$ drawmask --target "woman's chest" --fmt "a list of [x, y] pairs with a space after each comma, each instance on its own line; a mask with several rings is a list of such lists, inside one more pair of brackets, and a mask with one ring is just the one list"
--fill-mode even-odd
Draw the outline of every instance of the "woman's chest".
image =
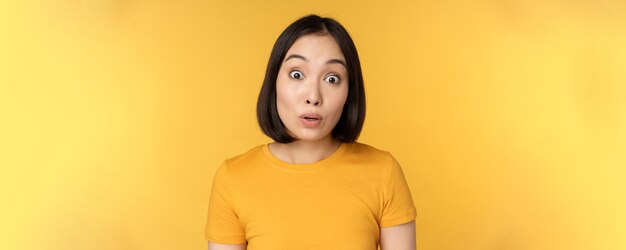
[[[314, 178], [307, 178], [295, 175], [290, 178], [262, 178], [255, 180], [256, 185], [247, 185], [237, 190], [235, 202], [235, 211], [246, 232], [249, 246], [272, 244], [298, 244], [297, 249], [304, 249], [309, 246], [319, 249], [375, 249], [379, 236], [378, 222], [380, 217], [381, 202], [382, 198], [378, 185], [370, 180], [354, 176], [347, 178], [343, 176], [318, 176]], [[337, 244], [349, 244], [338, 248]]]

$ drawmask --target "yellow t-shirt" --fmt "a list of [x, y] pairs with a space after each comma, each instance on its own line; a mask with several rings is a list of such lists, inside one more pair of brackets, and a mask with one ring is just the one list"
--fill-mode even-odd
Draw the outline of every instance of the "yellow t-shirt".
[[257, 146], [243, 154], [226, 160], [218, 169], [214, 177], [210, 198], [205, 237], [210, 242], [226, 244], [242, 244], [247, 242], [247, 250], [302, 250], [309, 249], [374, 250], [378, 248], [380, 227], [394, 226], [415, 220], [416, 213], [411, 194], [400, 165], [391, 154], [362, 143], [343, 143], [335, 152], [323, 160], [308, 164], [290, 164], [279, 159], [270, 152], [267, 144]]

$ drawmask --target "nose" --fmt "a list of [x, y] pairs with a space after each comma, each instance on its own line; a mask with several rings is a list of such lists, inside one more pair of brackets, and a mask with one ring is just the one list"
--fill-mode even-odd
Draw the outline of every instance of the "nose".
[[312, 104], [316, 106], [319, 105], [320, 102], [318, 101], [311, 101], [307, 99], [306, 102], [306, 104], [309, 104], [314, 103]]
[[306, 104], [311, 104], [315, 106], [321, 105], [322, 104], [322, 100], [321, 95], [318, 84], [313, 83], [311, 84], [305, 99]]

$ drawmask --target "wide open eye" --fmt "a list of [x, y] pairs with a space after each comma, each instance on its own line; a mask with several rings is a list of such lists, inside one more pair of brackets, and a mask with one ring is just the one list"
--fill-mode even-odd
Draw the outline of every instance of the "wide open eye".
[[334, 84], [339, 83], [340, 79], [338, 76], [334, 75], [330, 75], [328, 76], [323, 80], [332, 84]]
[[303, 78], [303, 74], [299, 71], [298, 70], [294, 70], [289, 73], [289, 75], [290, 77], [296, 79], [301, 79]]

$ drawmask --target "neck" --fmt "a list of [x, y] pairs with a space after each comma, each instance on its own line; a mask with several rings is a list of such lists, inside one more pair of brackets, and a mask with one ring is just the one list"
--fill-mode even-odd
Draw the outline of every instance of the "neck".
[[330, 136], [317, 141], [298, 140], [286, 144], [274, 142], [269, 145], [270, 151], [278, 158], [289, 163], [296, 164], [313, 163], [324, 159], [329, 156], [337, 150], [341, 144], [341, 142], [336, 140]]

